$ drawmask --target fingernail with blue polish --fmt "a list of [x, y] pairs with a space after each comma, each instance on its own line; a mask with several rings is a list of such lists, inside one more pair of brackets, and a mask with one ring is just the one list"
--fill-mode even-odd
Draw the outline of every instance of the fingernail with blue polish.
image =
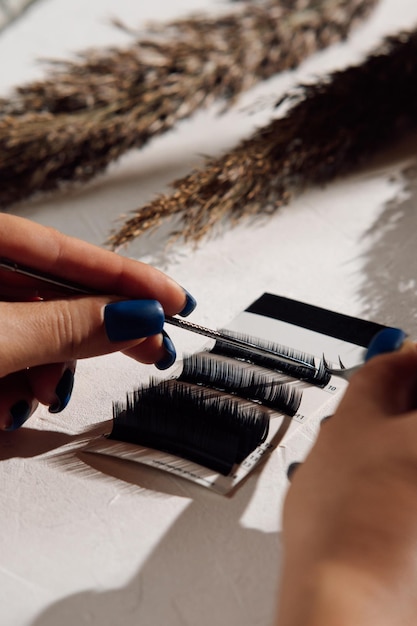
[[186, 303], [184, 307], [179, 313], [179, 315], [183, 317], [187, 317], [189, 315], [193, 312], [197, 305], [197, 303], [195, 299], [188, 291], [183, 288], [183, 290], [186, 296]]
[[301, 462], [294, 462], [290, 464], [287, 469], [287, 477], [289, 481], [291, 481], [296, 471], [302, 464]]
[[172, 365], [173, 365], [176, 359], [176, 350], [172, 341], [168, 334], [163, 329], [162, 333], [163, 337], [163, 345], [166, 351], [166, 356], [159, 360], [155, 365], [159, 370], [163, 370], [167, 369]]
[[162, 331], [165, 319], [164, 312], [161, 304], [155, 300], [128, 300], [111, 303], [105, 306], [104, 313], [104, 322], [107, 335], [110, 341], [126, 341], [143, 338], [161, 333]]
[[21, 427], [27, 420], [31, 414], [31, 407], [26, 401], [22, 400], [13, 405], [10, 410], [9, 414], [11, 421], [10, 425], [4, 430], [8, 431], [13, 431]]
[[49, 413], [58, 413], [62, 411], [68, 404], [70, 400], [74, 384], [74, 374], [71, 369], [66, 369], [59, 382], [55, 390], [55, 394], [57, 398], [57, 401], [49, 407]]
[[407, 335], [404, 331], [398, 328], [387, 328], [378, 332], [372, 339], [368, 347], [365, 359], [367, 361], [373, 357], [381, 354], [395, 351], [400, 349]]

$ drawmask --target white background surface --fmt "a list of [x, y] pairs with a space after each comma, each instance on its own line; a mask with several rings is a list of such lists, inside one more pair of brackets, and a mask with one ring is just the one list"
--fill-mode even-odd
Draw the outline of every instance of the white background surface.
[[[268, 625], [272, 622], [280, 561], [280, 513], [286, 482], [282, 460], [276, 454], [230, 498], [223, 498], [170, 476], [118, 462], [75, 454], [84, 430], [90, 438], [95, 425], [110, 420], [112, 403], [156, 371], [137, 364], [119, 354], [79, 363], [73, 399], [62, 415], [52, 415], [42, 408], [20, 432], [3, 435], [0, 442], [1, 522], [0, 557], [0, 624], [36, 626], [86, 624], [140, 626]], [[195, 249], [180, 244], [166, 252], [163, 237], [153, 236], [135, 243], [121, 252], [156, 263], [192, 292], [200, 304], [191, 319], [213, 327], [224, 325], [265, 290], [353, 315], [368, 316], [382, 323], [396, 323], [415, 336], [415, 259], [408, 246], [413, 228], [413, 172], [403, 175], [403, 168], [414, 160], [407, 145], [348, 178], [306, 193], [273, 217], [226, 231]], [[350, 40], [309, 60], [297, 71], [272, 80], [242, 97], [234, 110], [219, 118], [216, 110], [205, 111], [141, 151], [130, 154], [86, 187], [13, 207], [11, 211], [102, 245], [121, 213], [128, 212], [165, 189], [168, 183], [200, 162], [199, 154], [218, 154], [269, 118], [271, 102], [292, 84], [359, 59], [386, 34], [417, 23], [416, 0], [381, 0], [378, 11]], [[13, 86], [43, 75], [45, 69], [36, 59], [68, 56], [87, 47], [129, 43], [129, 37], [109, 24], [115, 16], [133, 26], [143, 26], [148, 18], [163, 20], [200, 9], [223, 10], [224, 3], [205, 0], [154, 0], [150, 3], [127, 0], [40, 0], [15, 24], [0, 35], [0, 93], [5, 96]], [[202, 339], [169, 329], [180, 353], [200, 346]], [[256, 114], [248, 115], [246, 108], [257, 103]], [[310, 430], [298, 446], [304, 451]]]

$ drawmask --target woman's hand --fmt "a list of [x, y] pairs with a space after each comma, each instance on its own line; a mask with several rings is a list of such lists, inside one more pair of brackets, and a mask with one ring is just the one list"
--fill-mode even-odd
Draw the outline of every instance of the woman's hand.
[[0, 214], [0, 256], [35, 269], [83, 285], [88, 289], [109, 295], [97, 296], [69, 296], [35, 280], [0, 269], [0, 429], [16, 429], [33, 413], [39, 402], [49, 406], [52, 413], [64, 409], [70, 398], [76, 359], [83, 358], [121, 350], [138, 361], [157, 364], [161, 369], [171, 366], [175, 359], [175, 348], [163, 329], [164, 315], [188, 315], [195, 308], [195, 302], [191, 295], [164, 274], [145, 264], [131, 260], [15, 216]]
[[398, 352], [373, 358], [352, 379], [348, 389], [335, 415], [323, 424], [317, 441], [305, 463], [295, 471], [284, 509], [284, 564], [278, 622], [280, 626], [313, 626], [411, 625], [416, 623], [417, 604], [417, 350], [414, 344], [409, 343]]

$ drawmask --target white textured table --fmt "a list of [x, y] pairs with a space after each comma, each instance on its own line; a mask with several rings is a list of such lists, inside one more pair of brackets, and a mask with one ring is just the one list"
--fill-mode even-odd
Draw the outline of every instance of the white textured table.
[[[220, 497], [182, 480], [130, 464], [75, 454], [81, 439], [111, 417], [111, 404], [156, 371], [117, 355], [79, 363], [72, 402], [60, 416], [41, 409], [21, 431], [0, 437], [1, 524], [0, 557], [0, 624], [7, 626], [137, 625], [146, 626], [270, 625], [273, 616], [280, 561], [280, 511], [287, 484], [282, 464], [276, 454], [230, 498]], [[414, 145], [407, 145], [363, 170], [324, 189], [308, 192], [274, 216], [252, 225], [243, 225], [195, 248], [179, 245], [165, 254], [160, 237], [135, 243], [123, 253], [158, 264], [194, 294], [200, 304], [191, 319], [213, 327], [224, 325], [265, 290], [349, 314], [398, 325], [416, 337], [415, 234], [417, 227]], [[138, 206], [199, 161], [199, 154], [219, 154], [268, 118], [269, 106], [249, 117], [244, 107], [272, 94], [280, 95], [288, 86], [313, 75], [357, 60], [385, 34], [417, 23], [416, 0], [381, 0], [379, 10], [347, 43], [324, 52], [304, 64], [296, 73], [275, 79], [244, 96], [234, 110], [219, 118], [214, 110], [202, 113], [141, 151], [130, 154], [87, 187], [12, 208], [13, 212], [101, 244], [120, 214]], [[95, 45], [128, 43], [128, 36], [110, 26], [109, 17], [117, 16], [134, 26], [149, 18], [165, 19], [219, 4], [208, 0], [156, 0], [147, 4], [128, 0], [42, 0], [0, 35], [0, 89], [4, 96], [12, 86], [43, 75], [36, 57], [68, 57], [71, 53]], [[171, 333], [179, 350], [190, 351], [201, 345], [201, 339], [173, 329]], [[300, 434], [300, 456], [309, 444], [312, 427]]]

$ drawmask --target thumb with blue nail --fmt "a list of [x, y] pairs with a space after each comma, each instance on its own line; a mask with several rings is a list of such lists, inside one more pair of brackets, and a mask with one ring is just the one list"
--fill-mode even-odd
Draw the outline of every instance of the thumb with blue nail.
[[405, 332], [401, 329], [393, 327], [387, 327], [378, 332], [372, 339], [367, 349], [365, 360], [368, 361], [374, 357], [379, 355], [396, 351], [403, 347], [405, 341], [407, 336]]
[[58, 413], [65, 409], [71, 398], [77, 359], [84, 358], [120, 351], [140, 362], [154, 364], [161, 369], [169, 368], [176, 359], [175, 347], [164, 329], [165, 315], [189, 315], [196, 305], [194, 298], [183, 288], [170, 278], [149, 265], [132, 260], [15, 216], [0, 214], [0, 245], [1, 255], [16, 262], [82, 285], [88, 290], [109, 295], [89, 296], [69, 296], [55, 287], [47, 286], [36, 279], [0, 269], [0, 430], [14, 430], [22, 425], [36, 409], [39, 403], [47, 405], [51, 413]]

